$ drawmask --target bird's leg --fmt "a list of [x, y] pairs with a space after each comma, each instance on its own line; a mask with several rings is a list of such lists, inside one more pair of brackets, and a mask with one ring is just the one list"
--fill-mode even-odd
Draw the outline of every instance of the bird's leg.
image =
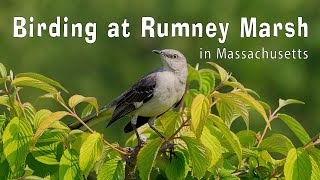
[[138, 146], [141, 147], [142, 147], [143, 143], [136, 127], [137, 121], [137, 117], [139, 116], [133, 116], [133, 118], [131, 120], [131, 124], [134, 131], [138, 140]]
[[154, 123], [155, 117], [151, 118], [150, 119], [148, 122], [149, 125], [151, 129], [152, 129], [163, 139], [165, 139], [165, 137], [155, 128]]

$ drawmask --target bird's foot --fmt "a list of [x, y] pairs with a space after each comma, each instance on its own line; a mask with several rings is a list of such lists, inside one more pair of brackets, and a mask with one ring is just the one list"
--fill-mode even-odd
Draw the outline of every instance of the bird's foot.
[[172, 158], [176, 156], [175, 152], [174, 151], [174, 147], [176, 144], [172, 142], [167, 142], [165, 143], [161, 146], [159, 151], [162, 153], [166, 154], [169, 153], [169, 158], [171, 163]]

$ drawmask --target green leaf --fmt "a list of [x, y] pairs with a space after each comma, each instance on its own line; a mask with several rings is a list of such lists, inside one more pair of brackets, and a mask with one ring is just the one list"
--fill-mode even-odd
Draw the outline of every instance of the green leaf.
[[99, 171], [97, 178], [97, 180], [121, 180], [125, 179], [125, 177], [123, 163], [121, 160], [113, 159], [110, 160], [105, 162], [101, 169]]
[[0, 73], [2, 78], [7, 78], [7, 71], [5, 67], [1, 62], [0, 65]]
[[0, 105], [2, 105], [10, 108], [11, 106], [10, 107], [10, 102], [8, 96], [7, 95], [4, 95], [0, 96]]
[[191, 128], [195, 133], [198, 139], [200, 137], [208, 115], [209, 113], [210, 103], [207, 97], [201, 94], [198, 94], [193, 101], [192, 105], [191, 106]]
[[312, 166], [308, 153], [302, 148], [297, 148], [299, 149], [292, 148], [288, 153], [284, 167], [284, 174], [287, 180], [288, 179], [297, 180], [306, 179], [310, 179], [311, 175]]
[[143, 180], [149, 179], [152, 168], [158, 154], [158, 152], [163, 142], [164, 141], [160, 138], [156, 138], [146, 144], [140, 151], [137, 158], [137, 167], [139, 171], [140, 178]]
[[204, 176], [208, 168], [210, 163], [208, 159], [206, 147], [197, 139], [196, 138], [193, 134], [190, 133], [180, 137], [186, 143], [187, 147], [187, 149], [190, 161], [191, 161], [192, 171], [194, 176], [199, 179]]
[[311, 141], [311, 139], [308, 134], [298, 121], [291, 117], [291, 116], [284, 114], [278, 114], [278, 116], [283, 122], [287, 124], [287, 125], [294, 133], [299, 139], [303, 144], [306, 144]]
[[210, 168], [217, 163], [220, 158], [221, 158], [222, 154], [222, 147], [219, 140], [213, 135], [211, 134], [209, 129], [205, 126], [203, 130], [202, 136], [201, 137], [201, 141], [203, 144], [207, 149], [207, 154], [210, 161], [209, 168]]
[[211, 69], [202, 69], [200, 71], [199, 69], [199, 74], [200, 78], [199, 81], [200, 86], [199, 87], [199, 91], [205, 95], [206, 95], [210, 94], [213, 89], [214, 89], [215, 85], [215, 80], [213, 72]]
[[170, 111], [161, 116], [161, 117], [160, 121], [163, 126], [164, 130], [164, 134], [163, 135], [167, 138], [171, 137], [176, 130], [181, 124], [182, 123], [181, 116], [178, 112]]
[[27, 77], [35, 79], [46, 83], [57, 87], [68, 93], [68, 92], [61, 84], [56, 81], [44, 76], [40, 74], [30, 72], [28, 73], [20, 73], [15, 76], [18, 77]]
[[185, 106], [190, 108], [194, 99], [200, 92], [198, 90], [194, 89], [191, 89], [187, 90], [187, 94], [186, 92], [184, 103], [185, 101]]
[[191, 84], [192, 81], [199, 81], [200, 78], [199, 75], [198, 71], [189, 64], [188, 65], [188, 71], [187, 84]]
[[168, 165], [165, 170], [165, 173], [168, 179], [171, 180], [181, 180], [185, 178], [188, 172], [188, 168], [186, 164], [186, 159], [182, 152], [178, 151], [175, 151], [175, 157], [174, 155], [171, 161]]
[[[320, 176], [320, 168], [317, 163], [315, 159], [311, 156], [309, 156], [312, 166], [312, 169], [311, 180], [318, 180]], [[318, 163], [320, 163], [319, 161]]]
[[[0, 141], [1, 141], [3, 132], [6, 126], [8, 121], [7, 120], [6, 116], [4, 115], [0, 115]], [[1, 149], [0, 152], [1, 154]], [[1, 142], [0, 143], [1, 145]]]
[[46, 116], [47, 117], [43, 119], [39, 125], [39, 126], [33, 138], [33, 144], [35, 144], [41, 134], [51, 125], [55, 122], [58, 121], [67, 115], [69, 115], [69, 113], [65, 111], [59, 111], [52, 113]]
[[52, 112], [46, 109], [42, 109], [37, 112], [36, 113], [34, 116], [34, 128], [37, 129], [38, 129], [38, 127], [43, 120], [52, 113]]
[[217, 100], [219, 97], [220, 101], [219, 101], [216, 106], [220, 117], [222, 118], [229, 128], [230, 128], [234, 120], [238, 118], [240, 116], [243, 118], [245, 123], [246, 123], [247, 129], [249, 129], [249, 113], [246, 107], [245, 103], [239, 100], [238, 97], [233, 96], [233, 94], [229, 93], [214, 93], [213, 95]]
[[294, 147], [292, 143], [286, 136], [279, 134], [272, 134], [271, 136], [266, 138], [261, 142], [260, 147], [262, 149], [264, 149], [268, 151], [269, 152], [276, 152], [285, 155], [287, 155], [288, 151]]
[[240, 89], [241, 91], [246, 92], [246, 89], [245, 88], [241, 83], [237, 82], [232, 82], [226, 81], [222, 84], [229, 86], [230, 86], [236, 89]]
[[243, 147], [247, 147], [249, 148], [254, 146], [257, 142], [256, 133], [254, 131], [248, 130], [244, 130], [239, 132], [235, 135], [238, 137], [240, 142]]
[[39, 80], [28, 77], [18, 77], [13, 80], [11, 84], [13, 86], [25, 86], [32, 87], [43, 90], [44, 91], [51, 93], [56, 93], [58, 92], [56, 88], [50, 85], [49, 84]]
[[59, 164], [60, 157], [62, 156], [63, 152], [63, 142], [67, 134], [63, 131], [58, 129], [53, 129], [55, 130], [46, 130], [40, 137], [32, 150], [32, 154], [36, 160], [37, 160], [42, 163], [50, 165], [55, 165]]
[[34, 118], [36, 111], [36, 109], [29, 103], [27, 102], [23, 104], [24, 110], [26, 114], [27, 120], [33, 124]]
[[221, 67], [215, 63], [209, 62], [208, 63], [215, 67], [218, 71], [220, 76], [221, 82], [227, 81], [229, 77], [229, 76], [226, 70]]
[[306, 149], [310, 156], [314, 159], [318, 166], [319, 168], [320, 166], [320, 150], [314, 147], [309, 147]]
[[4, 148], [3, 152], [9, 164], [12, 171], [14, 172], [21, 168], [25, 162], [27, 154], [28, 154], [30, 146], [31, 146], [32, 142], [33, 133], [31, 125], [26, 122], [15, 117], [9, 123], [4, 131], [2, 139], [3, 141], [3, 148]]
[[235, 140], [236, 136], [234, 138], [234, 136], [231, 132], [229, 128], [224, 123], [221, 118], [215, 115], [211, 114], [208, 116], [208, 120], [209, 120], [217, 126], [220, 130], [224, 136], [224, 137], [228, 142], [236, 154], [239, 162], [240, 163], [242, 159], [242, 154], [240, 142], [236, 139]]
[[87, 139], [85, 140], [80, 149], [80, 153], [79, 162], [80, 168], [86, 177], [87, 177], [89, 173], [93, 167], [95, 162], [99, 159], [102, 154], [103, 150], [103, 146], [102, 139], [101, 135], [98, 133], [94, 133], [90, 135], [89, 135]]
[[290, 104], [306, 104], [304, 102], [297, 100], [293, 99], [289, 99], [285, 100], [279, 99], [279, 106], [280, 108]]
[[69, 100], [69, 105], [72, 109], [73, 108], [78, 105], [78, 104], [82, 102], [86, 102], [94, 106], [96, 110], [97, 115], [99, 111], [98, 104], [96, 98], [92, 97], [85, 97], [81, 95], [73, 95]]
[[0, 170], [1, 168], [0, 179], [2, 180], [6, 180], [10, 178], [8, 178], [10, 173], [10, 168], [7, 160], [3, 158], [4, 159], [0, 159]]
[[249, 94], [242, 92], [232, 92], [229, 94], [233, 94], [232, 95], [237, 97], [237, 98], [245, 103], [250, 105], [251, 106], [258, 112], [259, 112], [266, 122], [269, 128], [271, 128], [270, 123], [268, 119], [267, 115], [263, 106], [256, 100], [251, 96]]
[[258, 102], [262, 105], [264, 109], [268, 111], [271, 110], [271, 107], [266, 103], [262, 101], [260, 101]]
[[72, 179], [79, 180], [83, 179], [82, 174], [79, 167], [79, 156], [76, 151], [71, 149], [66, 149], [68, 150], [65, 150], [63, 155], [61, 158], [59, 168], [59, 179]]
[[92, 113], [94, 106], [92, 104], [88, 104], [83, 110], [80, 117], [83, 118], [90, 115]]
[[73, 149], [77, 151], [77, 153], [81, 154], [80, 153], [80, 149], [83, 143], [88, 137], [90, 134], [86, 132], [84, 132], [80, 130], [72, 130], [69, 134], [69, 140], [71, 143], [72, 150]]

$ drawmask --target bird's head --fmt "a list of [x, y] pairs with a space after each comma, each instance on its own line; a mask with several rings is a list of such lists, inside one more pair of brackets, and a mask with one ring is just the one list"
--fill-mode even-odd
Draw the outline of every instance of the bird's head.
[[185, 56], [180, 52], [176, 50], [170, 49], [167, 49], [163, 50], [155, 50], [151, 51], [153, 52], [160, 55], [162, 59], [164, 66], [165, 66], [175, 71], [178, 71], [187, 67], [187, 62]]

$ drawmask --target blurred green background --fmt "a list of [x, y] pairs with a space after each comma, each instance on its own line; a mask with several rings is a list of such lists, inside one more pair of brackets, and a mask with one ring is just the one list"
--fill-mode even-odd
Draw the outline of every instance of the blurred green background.
[[[23, 72], [36, 72], [55, 79], [68, 89], [71, 94], [63, 94], [66, 98], [74, 94], [80, 94], [86, 96], [93, 96], [97, 98], [100, 106], [105, 105], [126, 89], [140, 77], [161, 65], [161, 60], [154, 54], [150, 52], [154, 49], [161, 49], [170, 48], [177, 49], [184, 53], [191, 65], [200, 63], [200, 67], [206, 66], [205, 61], [199, 59], [199, 48], [211, 50], [214, 55], [217, 47], [225, 47], [234, 50], [255, 50], [263, 48], [270, 50], [285, 50], [300, 49], [308, 51], [309, 60], [216, 60], [213, 56], [212, 60], [225, 68], [247, 87], [255, 90], [261, 95], [262, 100], [271, 104], [273, 109], [277, 107], [278, 98], [294, 98], [304, 101], [306, 105], [295, 105], [286, 107], [282, 112], [288, 113], [301, 122], [312, 137], [320, 130], [320, 95], [319, 62], [320, 32], [320, 0], [298, 0], [240, 1], [236, 0], [218, 1], [207, 0], [197, 1], [176, 0], [146, 1], [126, 1], [122, 0], [112, 1], [67, 1], [63, 0], [49, 1], [32, 1], [0, 0], [0, 61], [16, 73]], [[50, 38], [46, 32], [43, 37], [25, 38], [21, 39], [13, 38], [13, 16], [22, 16], [27, 19], [31, 16], [35, 17], [34, 23], [44, 22], [49, 23], [55, 21], [57, 16], [67, 16], [70, 23], [83, 22], [97, 22], [97, 41], [93, 44], [87, 44], [83, 38]], [[219, 44], [217, 38], [170, 37], [164, 38], [141, 38], [141, 16], [151, 16], [158, 22], [201, 22], [205, 24], [209, 22], [230, 22], [226, 44]], [[260, 38], [240, 39], [240, 17], [257, 17], [258, 22], [266, 21], [270, 23], [283, 22], [297, 22], [297, 17], [302, 15], [304, 22], [308, 23], [309, 38], [296, 37], [292, 38], [286, 38], [283, 31], [277, 38], [264, 39]], [[107, 26], [111, 21], [120, 23], [125, 19], [129, 19], [131, 36], [127, 38], [107, 38], [106, 33]], [[24, 92], [23, 101], [30, 101], [38, 108], [61, 109], [54, 101], [35, 98], [44, 93], [26, 88]], [[129, 119], [124, 119], [107, 129], [100, 125], [99, 131], [104, 131], [107, 138], [123, 143], [127, 136], [122, 131], [122, 127]], [[272, 122], [274, 132], [284, 132], [298, 144], [297, 139], [287, 127], [279, 121]], [[251, 116], [250, 127], [255, 130], [263, 130], [264, 122], [255, 112]], [[244, 128], [244, 123], [238, 120], [232, 127], [237, 131]]]

